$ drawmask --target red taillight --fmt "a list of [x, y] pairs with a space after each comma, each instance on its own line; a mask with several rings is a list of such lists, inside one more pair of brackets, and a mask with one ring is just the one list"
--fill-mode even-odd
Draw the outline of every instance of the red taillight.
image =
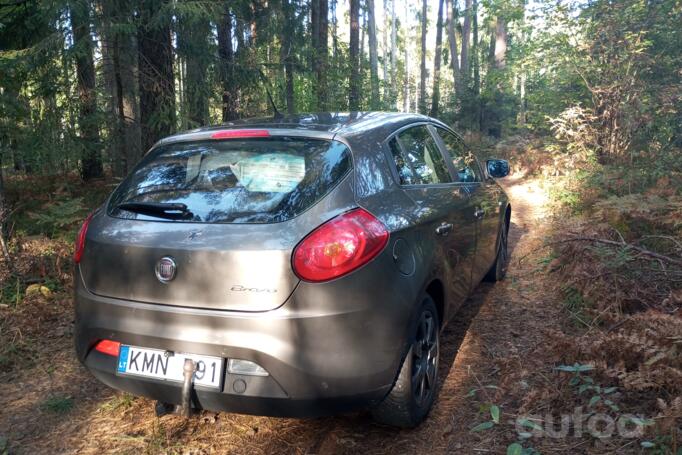
[[246, 138], [250, 138], [269, 137], [270, 135], [267, 130], [259, 130], [253, 129], [251, 130], [228, 130], [218, 131], [212, 134], [211, 137], [213, 139], [229, 139]]
[[77, 265], [79, 263], [82, 257], [84, 251], [86, 234], [88, 229], [89, 224], [94, 214], [94, 211], [85, 219], [77, 235], [75, 244], [74, 261]]
[[294, 250], [292, 261], [295, 273], [303, 280], [315, 282], [325, 281], [345, 275], [367, 263], [379, 254], [388, 242], [389, 233], [384, 225], [375, 217], [363, 209], [355, 209], [336, 217], [317, 228], [304, 239]]
[[116, 357], [119, 355], [120, 346], [120, 342], [104, 339], [106, 340], [100, 340], [95, 346], [95, 350], [104, 354]]

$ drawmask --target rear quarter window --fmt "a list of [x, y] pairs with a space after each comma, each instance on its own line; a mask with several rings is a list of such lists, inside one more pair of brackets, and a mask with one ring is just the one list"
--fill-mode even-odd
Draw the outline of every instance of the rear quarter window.
[[350, 150], [342, 142], [304, 138], [277, 137], [235, 140], [186, 142], [163, 145], [151, 151], [113, 193], [108, 208], [110, 216], [137, 219], [157, 219], [149, 215], [143, 215], [118, 208], [122, 203], [156, 203], [185, 204], [192, 216], [174, 222], [232, 223], [269, 223], [285, 221], [298, 215], [313, 205], [328, 193], [352, 169]]

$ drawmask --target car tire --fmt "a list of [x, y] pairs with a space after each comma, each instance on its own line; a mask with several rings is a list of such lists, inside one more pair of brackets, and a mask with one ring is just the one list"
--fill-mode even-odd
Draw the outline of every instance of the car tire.
[[382, 424], [403, 428], [413, 428], [422, 422], [432, 407], [437, 391], [437, 380], [439, 352], [439, 339], [440, 325], [438, 313], [434, 302], [429, 295], [423, 295], [421, 307], [412, 328], [410, 348], [403, 362], [396, 380], [391, 390], [381, 403], [371, 410], [375, 421]]
[[495, 261], [490, 269], [484, 278], [485, 281], [494, 282], [503, 280], [506, 275], [509, 261], [508, 242], [509, 222], [505, 219], [504, 223], [501, 227], [498, 237], [498, 246]]

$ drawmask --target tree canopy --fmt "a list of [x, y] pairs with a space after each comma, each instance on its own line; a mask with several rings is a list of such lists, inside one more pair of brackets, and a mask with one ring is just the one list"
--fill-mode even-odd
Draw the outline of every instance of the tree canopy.
[[157, 139], [176, 131], [253, 116], [272, 115], [267, 92], [282, 112], [366, 110], [403, 110], [435, 115], [457, 128], [495, 137], [526, 131], [564, 135], [583, 131], [587, 147], [603, 160], [626, 156], [635, 148], [654, 142], [659, 149], [680, 145], [682, 41], [680, 1], [675, 0], [562, 2], [511, 0], [355, 0], [193, 1], [143, 0], [58, 0], [47, 2], [25, 0], [0, 3], [0, 161], [5, 168], [28, 173], [78, 170], [84, 180], [100, 177], [107, 170], [122, 176]]

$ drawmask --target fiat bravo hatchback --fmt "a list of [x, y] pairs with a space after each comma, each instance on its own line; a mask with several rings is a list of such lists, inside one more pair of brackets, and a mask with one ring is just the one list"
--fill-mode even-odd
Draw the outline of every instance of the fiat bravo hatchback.
[[481, 279], [501, 280], [507, 265], [507, 237], [511, 208], [507, 196], [492, 178], [505, 176], [510, 168], [504, 160], [489, 160], [482, 166], [454, 132], [441, 121], [420, 115], [389, 113], [322, 113], [261, 120], [248, 120], [176, 134], [157, 143], [97, 211], [88, 217], [78, 234], [75, 256], [76, 349], [79, 360], [101, 381], [116, 389], [158, 400], [157, 413], [202, 409], [274, 416], [314, 416], [368, 407], [379, 422], [404, 427], [416, 426], [426, 416], [436, 396], [440, 332]]

